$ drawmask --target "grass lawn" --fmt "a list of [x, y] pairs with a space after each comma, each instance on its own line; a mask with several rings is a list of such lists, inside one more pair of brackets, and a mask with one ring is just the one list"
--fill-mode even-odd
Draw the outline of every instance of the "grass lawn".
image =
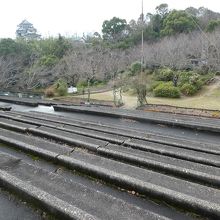
[[[216, 110], [220, 110], [220, 83], [218, 82], [219, 83], [208, 86], [205, 86], [201, 92], [195, 96], [191, 97], [184, 97], [177, 99], [165, 98], [147, 97], [147, 100], [149, 104], [164, 104], [181, 107], [198, 108]], [[134, 95], [126, 94], [127, 93], [123, 94], [123, 100], [125, 104], [125, 108], [133, 109], [136, 108], [137, 104], [137, 99]], [[113, 100], [113, 94], [112, 90], [107, 92], [99, 93], [95, 94], [91, 94], [91, 98], [93, 99], [111, 101]]]

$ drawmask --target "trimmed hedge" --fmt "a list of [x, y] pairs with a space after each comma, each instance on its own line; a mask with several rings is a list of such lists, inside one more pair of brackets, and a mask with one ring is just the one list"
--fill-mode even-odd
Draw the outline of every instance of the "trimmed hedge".
[[159, 97], [178, 98], [180, 97], [180, 92], [178, 88], [173, 86], [171, 83], [162, 83], [159, 85], [153, 90], [154, 96]]

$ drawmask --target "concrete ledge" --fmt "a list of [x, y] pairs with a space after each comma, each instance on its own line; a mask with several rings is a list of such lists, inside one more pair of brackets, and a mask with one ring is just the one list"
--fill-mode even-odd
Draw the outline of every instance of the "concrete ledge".
[[25, 127], [20, 126], [16, 125], [9, 124], [4, 122], [0, 122], [0, 127], [3, 128], [10, 130], [12, 130], [22, 132], [26, 132], [27, 128]]
[[7, 173], [6, 171], [0, 170], [0, 185], [6, 188], [15, 192], [23, 197], [27, 200], [35, 203], [45, 210], [57, 217], [59, 217], [62, 219], [73, 220], [71, 219], [82, 220], [97, 220], [99, 219], [95, 217], [78, 208], [71, 205], [54, 196], [31, 185], [26, 182], [24, 182], [17, 178]]
[[193, 153], [193, 149], [176, 148], [168, 145], [163, 146], [163, 144], [151, 143], [146, 143], [141, 141], [137, 142], [139, 141], [127, 140], [129, 141], [125, 141], [123, 145], [129, 147], [130, 147], [144, 151], [147, 151], [159, 154], [176, 158], [190, 161], [212, 166], [219, 167], [220, 167], [220, 159], [218, 155], [195, 151]]
[[33, 107], [37, 107], [38, 105], [37, 101], [31, 100], [33, 99], [22, 98], [10, 97], [6, 97], [0, 96], [0, 101], [10, 103], [21, 105], [24, 105]]
[[[71, 145], [74, 145], [74, 147], [78, 146], [79, 147], [83, 147], [92, 151], [96, 151], [98, 147], [108, 144], [108, 142], [94, 139], [88, 137], [72, 134], [73, 133], [63, 132], [63, 135], [60, 130], [54, 130], [57, 132], [52, 132], [44, 130], [41, 130], [41, 128], [35, 129], [37, 128], [31, 128], [27, 131], [33, 134], [37, 135], [41, 137], [53, 138], [55, 140], [61, 141], [67, 143]], [[60, 133], [62, 134], [59, 134]]]
[[[33, 154], [37, 156], [42, 156], [40, 157], [44, 158], [48, 160], [52, 160], [50, 159], [56, 160], [56, 159], [59, 154], [54, 152], [50, 151], [34, 146], [30, 145], [31, 144], [26, 144], [17, 140], [16, 140], [12, 138], [8, 138], [1, 135], [0, 136], [0, 141], [5, 144], [13, 146], [22, 150], [25, 152]], [[56, 162], [55, 160], [54, 162]]]
[[208, 184], [208, 185], [220, 187], [220, 176], [218, 176], [204, 172], [199, 171], [187, 168], [186, 168], [181, 164], [181, 160], [179, 161], [180, 165], [181, 166], [176, 166], [171, 164], [162, 162], [155, 160], [143, 157], [134, 155], [127, 153], [122, 152], [115, 150], [111, 150], [112, 145], [108, 145], [107, 149], [102, 147], [97, 150], [100, 155], [104, 155], [108, 157], [106, 158], [111, 158], [118, 159], [121, 161], [129, 162], [130, 163], [138, 166], [142, 166], [147, 168], [151, 168], [155, 170], [163, 171], [168, 174], [168, 173], [181, 178], [188, 180], [188, 179], [194, 181], [201, 183]]
[[188, 120], [186, 116], [184, 120], [183, 117], [178, 118], [178, 116], [167, 113], [162, 113], [167, 115], [167, 117], [165, 118], [169, 118], [171, 119], [164, 119], [163, 117], [159, 117], [161, 113], [152, 113], [135, 110], [133, 111], [118, 109], [94, 108], [96, 107], [85, 107], [83, 106], [79, 107], [56, 105], [58, 106], [54, 106], [54, 110], [57, 111], [75, 112], [82, 113], [97, 115], [104, 116], [119, 118], [123, 118], [140, 121], [163, 124], [171, 126], [180, 127], [199, 130], [216, 132], [219, 133], [220, 131], [220, 126], [216, 126], [215, 124], [209, 124], [201, 122], [196, 122]]

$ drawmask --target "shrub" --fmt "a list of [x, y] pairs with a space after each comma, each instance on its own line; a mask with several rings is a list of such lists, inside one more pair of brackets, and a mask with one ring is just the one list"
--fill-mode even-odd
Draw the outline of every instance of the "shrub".
[[199, 74], [195, 73], [194, 73], [189, 77], [189, 82], [190, 84], [195, 85], [199, 79]]
[[48, 97], [54, 97], [55, 96], [55, 92], [54, 88], [47, 88], [44, 92], [45, 96]]
[[155, 80], [160, 81], [172, 81], [174, 76], [174, 72], [170, 69], [168, 68], [164, 68], [159, 70], [158, 69], [155, 73], [154, 72]]
[[149, 91], [151, 92], [158, 86], [162, 83], [164, 82], [162, 81], [156, 81], [152, 82], [152, 84], [150, 86]]
[[63, 96], [67, 95], [67, 87], [65, 85], [61, 85], [61, 87], [60, 85], [58, 89], [57, 87], [57, 91], [59, 95], [59, 96]]
[[139, 62], [135, 62], [131, 64], [131, 72], [132, 76], [133, 76], [141, 72], [141, 63]]
[[171, 83], [162, 83], [160, 84], [153, 90], [154, 96], [159, 97], [164, 97], [175, 98], [179, 98], [180, 96], [180, 92], [178, 88], [173, 86]]
[[58, 94], [58, 95], [63, 96], [67, 94], [67, 90], [68, 88], [67, 84], [64, 80], [60, 79], [55, 83], [55, 89]]
[[202, 76], [195, 72], [191, 71], [187, 72], [179, 72], [179, 86], [181, 87], [185, 84], [190, 84], [195, 86], [199, 88], [197, 89], [201, 89], [201, 88], [204, 83], [202, 79], [203, 77], [206, 78], [205, 76]]
[[198, 90], [198, 88], [194, 85], [188, 83], [184, 84], [181, 88], [181, 91], [184, 95], [189, 96], [191, 96], [195, 94]]

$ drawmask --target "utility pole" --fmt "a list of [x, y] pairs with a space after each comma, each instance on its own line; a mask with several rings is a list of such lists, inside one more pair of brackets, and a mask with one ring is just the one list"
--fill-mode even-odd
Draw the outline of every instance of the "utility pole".
[[141, 22], [142, 30], [141, 30], [142, 32], [141, 37], [142, 35], [141, 40], [141, 73], [143, 73], [144, 58], [144, 21], [143, 6], [143, 0], [142, 1], [142, 8], [141, 12], [142, 10], [141, 15]]
[[141, 5], [141, 70], [140, 75], [138, 81], [137, 93], [138, 103], [138, 107], [140, 106], [144, 106], [142, 105], [147, 104], [146, 95], [146, 89], [144, 69], [144, 12], [143, 8], [144, 8], [143, 4], [143, 0], [142, 0]]

